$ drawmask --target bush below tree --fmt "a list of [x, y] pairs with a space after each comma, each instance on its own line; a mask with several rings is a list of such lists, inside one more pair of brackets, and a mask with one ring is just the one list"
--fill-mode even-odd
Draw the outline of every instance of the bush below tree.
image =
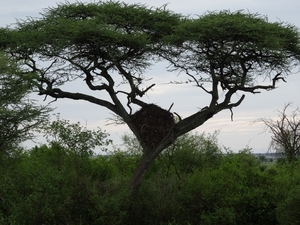
[[20, 225], [25, 224], [108, 224], [121, 225], [150, 224], [156, 225], [241, 224], [269, 225], [280, 224], [297, 224], [300, 219], [299, 210], [299, 203], [300, 163], [296, 161], [290, 164], [273, 164], [265, 166], [247, 150], [238, 153], [222, 152], [214, 136], [196, 135], [186, 135], [181, 138], [160, 155], [147, 174], [143, 183], [137, 193], [132, 197], [130, 190], [129, 181], [141, 155], [132, 152], [116, 151], [109, 155], [99, 155], [95, 158], [88, 155], [79, 156], [75, 151], [71, 151], [57, 144], [44, 145], [10, 158], [10, 162], [1, 166], [0, 183], [0, 224]]

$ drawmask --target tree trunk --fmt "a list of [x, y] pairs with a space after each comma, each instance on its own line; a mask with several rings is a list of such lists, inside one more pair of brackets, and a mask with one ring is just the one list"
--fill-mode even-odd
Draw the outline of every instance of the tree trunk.
[[215, 112], [211, 112], [211, 110], [207, 109], [195, 114], [186, 119], [181, 121], [174, 126], [172, 130], [168, 133], [156, 148], [151, 149], [147, 146], [143, 146], [144, 152], [131, 180], [131, 185], [133, 192], [137, 191], [142, 182], [143, 178], [153, 162], [158, 156], [161, 152], [173, 143], [177, 137], [185, 133], [186, 133], [202, 124], [207, 120], [213, 116]]
[[142, 180], [155, 158], [156, 157], [150, 156], [152, 155], [146, 154], [144, 153], [142, 156], [140, 161], [136, 169], [135, 170], [134, 174], [131, 181], [131, 186], [133, 190], [137, 190], [141, 184]]
[[[231, 103], [233, 104], [223, 106], [223, 104], [216, 109], [215, 107], [207, 108], [196, 113], [191, 116], [186, 118], [175, 124], [168, 134], [164, 138], [159, 144], [156, 148], [152, 149], [145, 145], [144, 145], [142, 138], [137, 138], [142, 141], [140, 142], [144, 150], [144, 152], [131, 180], [131, 187], [133, 192], [137, 191], [142, 182], [143, 178], [153, 162], [159, 155], [162, 151], [172, 144], [176, 139], [178, 137], [198, 127], [218, 112], [228, 108], [236, 107], [241, 103], [244, 98], [244, 94], [237, 103]], [[136, 131], [137, 135], [140, 134]]]

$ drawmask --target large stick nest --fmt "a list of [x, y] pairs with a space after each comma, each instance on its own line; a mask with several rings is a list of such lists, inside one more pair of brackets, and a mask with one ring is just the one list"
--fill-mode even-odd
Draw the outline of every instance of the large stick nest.
[[148, 104], [140, 109], [140, 110], [134, 113], [131, 117], [132, 122], [138, 127], [141, 136], [146, 145], [152, 150], [161, 142], [167, 133], [168, 133], [175, 122], [174, 121], [173, 114], [166, 110], [161, 108], [154, 104]]

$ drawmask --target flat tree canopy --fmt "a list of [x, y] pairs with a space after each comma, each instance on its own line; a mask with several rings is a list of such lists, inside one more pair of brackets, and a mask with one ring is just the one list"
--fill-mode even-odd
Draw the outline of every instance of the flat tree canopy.
[[[41, 95], [50, 96], [55, 99], [64, 98], [87, 101], [107, 108], [121, 118], [129, 127], [138, 139], [143, 149], [143, 155], [132, 180], [133, 187], [138, 187], [145, 173], [155, 158], [178, 137], [201, 125], [215, 114], [223, 110], [239, 106], [244, 99], [244, 95], [233, 103], [232, 96], [239, 92], [257, 93], [261, 90], [269, 90], [274, 89], [277, 81], [283, 80], [290, 70], [299, 65], [300, 47], [298, 28], [288, 24], [269, 22], [266, 17], [241, 11], [235, 12], [224, 11], [207, 13], [197, 18], [191, 18], [169, 11], [166, 7], [150, 8], [144, 5], [111, 2], [60, 4], [41, 13], [41, 18], [32, 18], [19, 22], [15, 28], [2, 28], [0, 44], [3, 50], [22, 64], [25, 72], [31, 74]], [[187, 74], [187, 81], [197, 85], [205, 93], [211, 96], [211, 101], [199, 111], [176, 123], [169, 120], [171, 113], [157, 106], [145, 102], [142, 98], [156, 83], [147, 86], [143, 74], [155, 60], [164, 60], [169, 63], [171, 71], [178, 70]], [[83, 81], [86, 87], [96, 94], [88, 94], [84, 92], [72, 92], [65, 90], [63, 85], [78, 79]], [[267, 85], [259, 83], [261, 77], [269, 77], [271, 82]], [[141, 106], [140, 114], [133, 114], [132, 105]], [[153, 115], [157, 124], [151, 123]], [[220, 93], [224, 93], [225, 98], [220, 98]], [[122, 101], [125, 95], [127, 101]], [[154, 140], [154, 136], [159, 138]], [[154, 144], [150, 144], [152, 139]]]

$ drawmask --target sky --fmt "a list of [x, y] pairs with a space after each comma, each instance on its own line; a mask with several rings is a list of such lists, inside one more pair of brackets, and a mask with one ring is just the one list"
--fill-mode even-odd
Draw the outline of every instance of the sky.
[[[299, 73], [297, 71], [287, 77], [287, 83], [279, 82], [276, 89], [271, 91], [263, 91], [259, 94], [246, 94], [246, 97], [240, 106], [233, 109], [234, 116], [231, 122], [231, 111], [223, 111], [216, 115], [194, 131], [200, 133], [204, 132], [208, 133], [212, 133], [217, 130], [220, 132], [218, 138], [220, 146], [224, 146], [236, 152], [246, 147], [252, 148], [252, 151], [258, 153], [264, 153], [268, 151], [269, 145], [271, 138], [270, 134], [265, 131], [263, 123], [253, 123], [260, 118], [269, 118], [276, 119], [278, 114], [278, 110], [282, 110], [285, 104], [292, 102], [293, 110], [300, 105], [299, 93], [300, 81]], [[185, 15], [201, 15], [208, 11], [230, 10], [231, 11], [244, 10], [251, 13], [256, 13], [267, 16], [270, 21], [275, 22], [282, 21], [300, 27], [300, 16], [299, 12], [300, 4], [300, 0], [212, 0], [208, 1], [204, 0], [168, 0], [164, 1], [158, 0], [127, 0], [126, 3], [141, 3], [149, 6], [159, 7], [167, 3], [167, 8], [175, 12]], [[179, 85], [166, 85], [165, 82], [168, 78], [175, 75], [166, 71], [165, 64], [157, 64], [146, 73], [146, 77], [153, 77], [153, 82], [157, 84], [153, 90], [149, 92], [144, 100], [150, 103], [154, 103], [166, 109], [173, 103], [172, 111], [178, 113], [183, 118], [188, 116], [209, 104], [209, 96], [203, 92], [191, 86]], [[130, 133], [130, 129], [124, 126], [107, 125], [107, 119], [113, 115], [105, 108], [81, 101], [77, 101], [64, 99], [59, 99], [50, 105], [55, 109], [54, 113], [60, 113], [60, 117], [75, 122], [79, 121], [90, 129], [95, 129], [98, 125], [103, 130], [109, 133], [115, 144], [121, 144], [121, 136], [125, 133]], [[28, 0], [24, 1], [16, 0], [0, 0], [1, 5], [0, 12], [0, 26], [3, 27], [15, 23], [17, 19], [25, 19], [28, 17], [39, 17], [39, 13], [48, 7], [54, 7], [59, 2], [64, 1], [46, 0]], [[72, 89], [81, 89], [83, 84], [72, 84]], [[41, 97], [33, 95], [37, 100], [42, 101]], [[178, 75], [180, 79], [184, 79], [184, 75]], [[41, 136], [37, 141], [43, 142]], [[34, 143], [26, 143], [30, 146]], [[75, 1], [69, 0], [70, 4]]]

